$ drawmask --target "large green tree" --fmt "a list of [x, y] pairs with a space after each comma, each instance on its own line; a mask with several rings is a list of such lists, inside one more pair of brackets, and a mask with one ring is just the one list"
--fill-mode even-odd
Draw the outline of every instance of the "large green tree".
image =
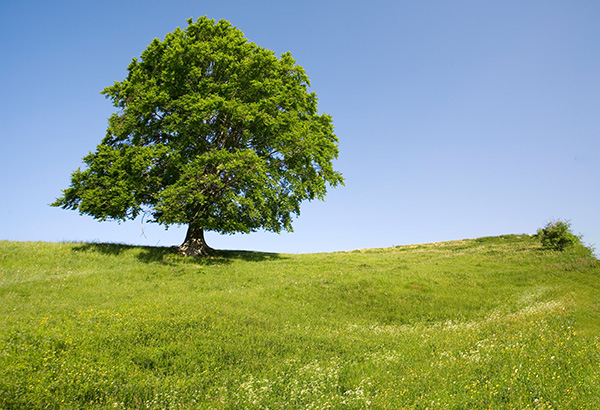
[[305, 200], [324, 199], [327, 186], [343, 184], [342, 175], [333, 169], [332, 162], [338, 155], [338, 141], [334, 133], [331, 116], [317, 113], [317, 95], [309, 90], [309, 78], [288, 52], [277, 57], [273, 52], [248, 41], [240, 30], [223, 20], [217, 22], [204, 17], [194, 21], [190, 19], [185, 30], [178, 28], [162, 41], [155, 39], [140, 56], [129, 64], [127, 78], [102, 91], [119, 110], [110, 117], [106, 135], [95, 151], [83, 158], [86, 168], [76, 170], [72, 175], [71, 184], [52, 205], [90, 215], [99, 220], [122, 220], [135, 218], [142, 213], [150, 216], [150, 221], [166, 225], [188, 224], [188, 231], [180, 252], [192, 256], [206, 255], [210, 250], [204, 239], [204, 230], [223, 233], [250, 232], [260, 229], [276, 232], [292, 229], [292, 218], [300, 213], [300, 203]]

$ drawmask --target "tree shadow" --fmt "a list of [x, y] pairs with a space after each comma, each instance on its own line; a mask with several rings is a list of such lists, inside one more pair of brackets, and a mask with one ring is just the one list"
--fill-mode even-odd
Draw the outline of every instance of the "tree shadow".
[[187, 257], [180, 255], [177, 251], [177, 247], [162, 247], [140, 246], [110, 243], [82, 243], [72, 247], [73, 251], [82, 252], [95, 252], [106, 255], [119, 256], [126, 252], [134, 250], [139, 250], [136, 256], [138, 260], [144, 263], [158, 263], [168, 265], [183, 264], [205, 265], [224, 264], [228, 264], [238, 260], [242, 260], [248, 262], [259, 262], [286, 258], [277, 253], [235, 250], [213, 250], [210, 255], [203, 257]]
[[98, 243], [95, 242], [91, 243], [79, 243], [71, 249], [75, 252], [95, 252], [107, 255], [112, 255], [117, 256], [121, 254], [125, 251], [131, 249], [136, 248], [135, 246], [129, 245], [110, 243]]
[[[264, 261], [282, 259], [286, 259], [286, 257], [280, 254], [276, 253], [254, 251], [232, 250], [214, 250], [212, 254], [208, 258], [227, 260], [233, 261], [234, 260], [241, 260], [249, 262], [260, 262]], [[204, 259], [202, 258], [189, 258], [196, 261]]]

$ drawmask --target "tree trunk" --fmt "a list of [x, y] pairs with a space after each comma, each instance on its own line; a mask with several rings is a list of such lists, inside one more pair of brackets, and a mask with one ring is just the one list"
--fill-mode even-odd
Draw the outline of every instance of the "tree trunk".
[[182, 245], [178, 249], [179, 253], [185, 256], [198, 257], [204, 257], [209, 255], [213, 250], [206, 243], [204, 237], [204, 233], [203, 229], [190, 223], [185, 240]]

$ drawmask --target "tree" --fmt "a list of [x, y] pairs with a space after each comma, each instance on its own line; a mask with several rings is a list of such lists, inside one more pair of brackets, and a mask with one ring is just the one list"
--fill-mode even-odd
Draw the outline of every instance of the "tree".
[[300, 203], [305, 200], [324, 199], [327, 187], [343, 184], [342, 175], [333, 169], [332, 162], [338, 155], [338, 141], [333, 131], [332, 117], [317, 113], [317, 95], [309, 90], [309, 78], [288, 52], [277, 58], [273, 52], [248, 41], [240, 30], [223, 20], [217, 22], [204, 17], [194, 22], [191, 18], [185, 30], [178, 28], [161, 40], [155, 39], [140, 56], [129, 64], [127, 78], [101, 91], [119, 111], [110, 117], [106, 135], [95, 151], [84, 157], [85, 170], [78, 169], [72, 174], [70, 187], [52, 205], [90, 215], [99, 220], [131, 220], [141, 214], [150, 215], [150, 221], [165, 225], [188, 224], [188, 232], [179, 252], [191, 256], [207, 255], [211, 250], [204, 240], [204, 230], [222, 233], [251, 232], [262, 229], [274, 232], [291, 231], [292, 217], [300, 214]]
[[539, 228], [537, 234], [544, 248], [553, 250], [562, 251], [569, 247], [580, 244], [581, 242], [581, 238], [573, 233], [571, 229], [571, 222], [558, 220], [556, 221], [548, 222], [544, 228]]

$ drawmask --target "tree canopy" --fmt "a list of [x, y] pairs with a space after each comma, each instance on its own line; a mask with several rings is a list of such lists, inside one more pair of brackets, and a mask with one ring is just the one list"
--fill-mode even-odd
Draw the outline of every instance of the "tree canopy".
[[224, 20], [216, 21], [203, 17], [194, 22], [191, 18], [186, 29], [178, 28], [161, 40], [155, 39], [140, 56], [129, 64], [127, 78], [101, 91], [119, 110], [110, 117], [106, 135], [94, 152], [84, 157], [85, 168], [72, 173], [71, 184], [52, 205], [75, 210], [101, 220], [122, 220], [135, 218], [142, 213], [150, 216], [150, 221], [166, 225], [189, 224], [188, 235], [180, 250], [187, 255], [201, 255], [210, 250], [202, 238], [205, 230], [222, 233], [251, 232], [260, 229], [276, 232], [292, 229], [292, 218], [299, 214], [302, 200], [324, 199], [328, 187], [343, 184], [342, 175], [333, 169], [332, 161], [338, 157], [338, 143], [330, 116], [317, 112], [317, 95], [309, 90], [309, 78], [288, 52], [280, 56], [247, 40], [241, 31]]

